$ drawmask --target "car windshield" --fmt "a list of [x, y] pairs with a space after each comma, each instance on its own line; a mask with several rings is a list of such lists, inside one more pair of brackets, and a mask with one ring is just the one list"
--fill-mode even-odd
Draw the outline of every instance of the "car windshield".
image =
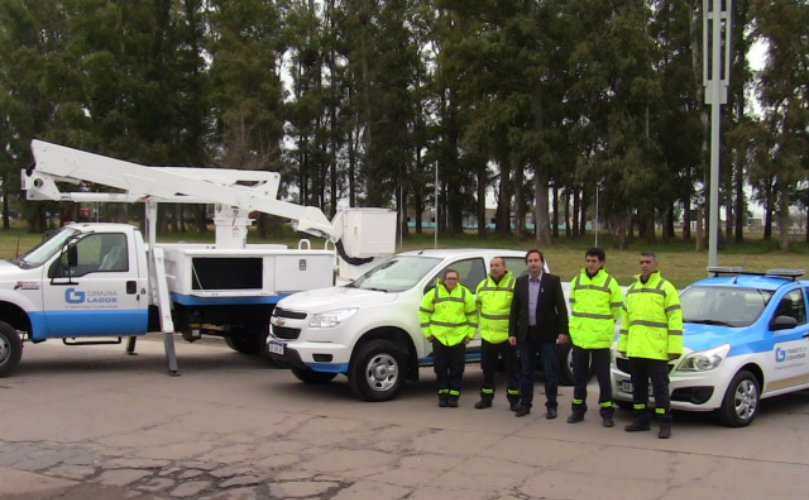
[[80, 233], [76, 229], [63, 228], [44, 240], [38, 245], [23, 255], [10, 261], [23, 268], [32, 268], [41, 265], [62, 248], [65, 243]]
[[398, 256], [383, 262], [364, 274], [348, 286], [355, 288], [376, 290], [388, 292], [399, 292], [412, 288], [428, 273], [440, 263], [442, 259], [425, 257], [407, 256]]
[[735, 287], [720, 287], [692, 286], [682, 292], [681, 297], [682, 308], [685, 322], [739, 327], [748, 326], [757, 320], [774, 293], [768, 290], [754, 289]]

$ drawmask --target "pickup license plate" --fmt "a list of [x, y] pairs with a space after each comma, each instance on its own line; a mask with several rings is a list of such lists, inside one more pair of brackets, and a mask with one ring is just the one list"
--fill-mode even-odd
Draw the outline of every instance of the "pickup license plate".
[[278, 355], [283, 357], [285, 350], [285, 344], [278, 342], [273, 341], [269, 341], [267, 345], [267, 349], [269, 353]]

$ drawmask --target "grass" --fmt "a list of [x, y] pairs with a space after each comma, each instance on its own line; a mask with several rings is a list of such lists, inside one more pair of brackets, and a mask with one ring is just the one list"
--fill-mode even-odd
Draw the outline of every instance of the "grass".
[[[657, 253], [662, 275], [673, 282], [679, 288], [707, 276], [708, 251], [695, 251], [693, 242], [676, 241], [666, 245], [660, 242], [650, 244], [640, 241], [633, 241], [627, 250], [613, 249], [609, 235], [601, 234], [598, 242], [607, 253], [607, 270], [613, 274], [622, 285], [628, 285], [638, 271], [638, 252], [649, 249]], [[724, 266], [744, 266], [746, 270], [759, 271], [780, 267], [801, 268], [809, 271], [809, 245], [802, 241], [793, 240], [791, 252], [784, 252], [776, 249], [776, 242], [752, 238], [746, 243], [721, 246], [718, 252], [718, 264]], [[563, 280], [570, 280], [583, 266], [585, 250], [594, 244], [593, 235], [576, 238], [561, 238], [557, 243], [541, 248], [553, 272], [561, 276]], [[488, 235], [484, 239], [470, 233], [449, 237], [439, 235], [438, 246], [442, 248], [474, 247], [479, 248], [503, 248], [527, 250], [536, 246], [533, 240], [519, 240]], [[29, 233], [20, 227], [0, 231], [0, 258], [7, 259], [24, 252], [41, 242], [42, 235]], [[410, 234], [400, 245], [397, 241], [397, 251], [434, 247], [434, 237], [432, 233]], [[204, 234], [190, 232], [160, 237], [158, 241], [173, 242], [181, 241], [196, 242], [213, 242], [215, 232], [211, 230]], [[252, 243], [283, 243], [295, 248], [300, 237], [289, 230], [281, 239], [270, 241], [258, 239], [255, 231], [251, 231], [247, 240]], [[324, 243], [322, 239], [311, 237], [312, 248], [322, 248]]]

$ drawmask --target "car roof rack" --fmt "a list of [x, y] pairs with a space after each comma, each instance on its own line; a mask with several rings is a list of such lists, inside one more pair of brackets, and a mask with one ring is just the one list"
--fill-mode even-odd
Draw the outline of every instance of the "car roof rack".
[[797, 268], [773, 268], [766, 271], [764, 275], [775, 277], [790, 279], [792, 281], [796, 281], [797, 279], [805, 274], [805, 270]]

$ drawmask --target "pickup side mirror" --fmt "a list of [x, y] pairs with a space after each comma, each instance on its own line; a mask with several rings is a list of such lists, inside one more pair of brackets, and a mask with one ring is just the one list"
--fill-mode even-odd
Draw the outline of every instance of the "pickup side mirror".
[[770, 328], [774, 331], [794, 328], [798, 325], [798, 321], [794, 317], [783, 315], [779, 315], [772, 320], [770, 324]]

